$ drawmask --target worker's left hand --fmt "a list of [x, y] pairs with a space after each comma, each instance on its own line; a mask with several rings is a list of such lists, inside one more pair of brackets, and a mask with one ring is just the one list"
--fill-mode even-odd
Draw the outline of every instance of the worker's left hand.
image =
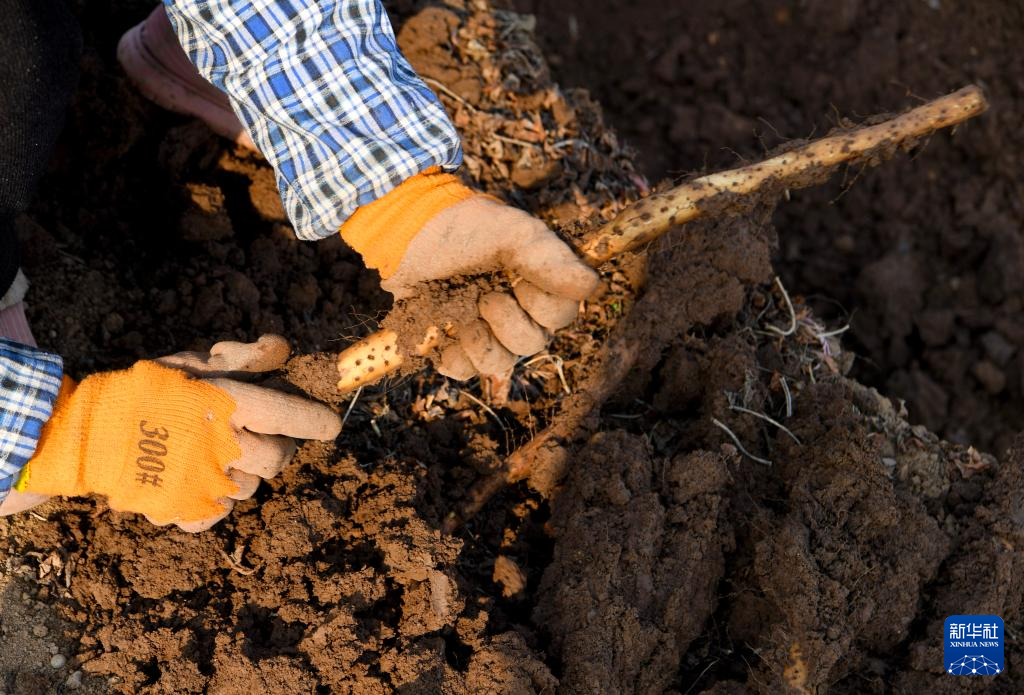
[[235, 502], [252, 496], [262, 479], [275, 476], [293, 458], [296, 438], [330, 440], [338, 435], [341, 420], [326, 405], [242, 381], [283, 366], [290, 352], [287, 341], [277, 336], [264, 336], [255, 344], [224, 342], [214, 345], [208, 353], [181, 353], [154, 361], [140, 361], [130, 369], [93, 375], [77, 384], [66, 378], [50, 420], [45, 425], [36, 451], [17, 483], [17, 491], [35, 496], [104, 494], [112, 510], [138, 512], [157, 525], [172, 523], [189, 532], [205, 530], [229, 514]]

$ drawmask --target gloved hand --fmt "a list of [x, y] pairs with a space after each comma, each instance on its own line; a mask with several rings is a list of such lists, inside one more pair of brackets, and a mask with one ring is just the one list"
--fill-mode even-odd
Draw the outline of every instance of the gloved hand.
[[493, 292], [479, 299], [479, 319], [457, 327], [458, 342], [443, 351], [437, 370], [460, 381], [476, 374], [507, 375], [519, 356], [531, 355], [543, 349], [553, 331], [568, 325], [576, 316], [579, 302], [595, 291], [599, 278], [545, 224], [526, 213], [464, 187], [455, 176], [432, 170], [408, 179], [385, 196], [359, 209], [340, 230], [343, 238], [362, 255], [366, 264], [382, 273], [382, 287], [399, 300], [412, 296], [418, 283], [498, 270], [510, 270], [515, 278], [513, 293]]
[[235, 501], [253, 496], [261, 479], [275, 476], [289, 462], [297, 447], [291, 438], [331, 440], [341, 431], [338, 415], [322, 404], [239, 381], [242, 377], [281, 368], [289, 355], [288, 342], [277, 336], [264, 336], [254, 344], [224, 342], [214, 345], [208, 354], [182, 353], [155, 361], [140, 361], [128, 370], [91, 375], [78, 384], [66, 378], [52, 416], [44, 428], [35, 454], [23, 471], [16, 488], [19, 492], [61, 496], [105, 495], [112, 510], [138, 512], [157, 525], [175, 524], [191, 533], [207, 529], [228, 515]]

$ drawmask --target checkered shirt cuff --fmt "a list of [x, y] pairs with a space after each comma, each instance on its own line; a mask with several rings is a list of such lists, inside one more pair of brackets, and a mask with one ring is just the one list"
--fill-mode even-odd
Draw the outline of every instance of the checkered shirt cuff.
[[44, 425], [50, 417], [61, 386], [63, 363], [61, 357], [0, 337], [0, 502], [15, 484], [20, 472], [34, 454]]
[[273, 165], [284, 205], [299, 238], [310, 240], [332, 236], [357, 208], [383, 196], [406, 179], [436, 165], [449, 172], [462, 163], [461, 139], [434, 93], [419, 78], [398, 49], [391, 24], [379, 0], [164, 0], [170, 20], [187, 54], [203, 76], [228, 94], [233, 108], [268, 161]]

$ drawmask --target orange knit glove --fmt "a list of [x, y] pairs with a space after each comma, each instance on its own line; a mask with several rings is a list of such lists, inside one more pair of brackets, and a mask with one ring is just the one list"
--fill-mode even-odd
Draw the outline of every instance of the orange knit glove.
[[[580, 302], [596, 289], [598, 278], [544, 223], [526, 213], [463, 186], [456, 177], [434, 168], [406, 180], [385, 196], [358, 209], [339, 231], [346, 242], [362, 255], [367, 266], [379, 270], [383, 288], [400, 300], [415, 295], [421, 282], [507, 270], [514, 284], [514, 293], [494, 292], [480, 298], [478, 318], [456, 327], [458, 343], [447, 348], [436, 366], [441, 373], [464, 380], [478, 373], [501, 380], [509, 375], [518, 357], [544, 350], [551, 332], [565, 326], [576, 317]], [[448, 316], [429, 317], [442, 326], [450, 320]]]
[[405, 181], [385, 196], [358, 209], [341, 228], [341, 236], [355, 250], [361, 254], [367, 267], [378, 270], [382, 278], [387, 279], [396, 271], [410, 243], [429, 221], [447, 208], [474, 196], [484, 196], [463, 185], [455, 175], [440, 172], [440, 168], [434, 167]]
[[36, 452], [24, 470], [16, 487], [19, 492], [64, 496], [105, 495], [112, 510], [143, 513], [154, 524], [176, 523], [187, 530], [199, 530], [226, 516], [235, 500], [252, 496], [260, 477], [274, 476], [294, 453], [294, 442], [278, 434], [331, 439], [338, 434], [338, 416], [321, 404], [228, 379], [197, 380], [181, 369], [198, 374], [221, 374], [234, 368], [246, 371], [238, 359], [232, 366], [217, 361], [218, 354], [251, 355], [254, 347], [266, 345], [266, 337], [254, 346], [223, 342], [212, 349], [213, 357], [203, 360], [188, 352], [165, 360], [179, 369], [141, 360], [128, 370], [92, 375], [78, 384], [66, 378], [52, 415], [43, 430]]

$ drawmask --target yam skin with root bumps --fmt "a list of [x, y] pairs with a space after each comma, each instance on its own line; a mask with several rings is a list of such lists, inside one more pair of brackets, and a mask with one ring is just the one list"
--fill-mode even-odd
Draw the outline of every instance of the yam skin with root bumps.
[[[910, 110], [903, 114], [872, 124], [834, 132], [825, 137], [783, 152], [759, 163], [703, 176], [639, 201], [621, 212], [614, 220], [586, 235], [577, 250], [586, 264], [596, 268], [614, 257], [642, 247], [674, 228], [706, 215], [734, 215], [742, 212], [744, 200], [752, 196], [778, 195], [787, 190], [803, 188], [820, 183], [839, 165], [859, 162], [876, 166], [899, 150], [911, 148], [922, 138], [938, 130], [956, 125], [982, 113], [989, 107], [981, 87], [971, 85]], [[345, 393], [374, 382], [400, 369], [407, 362], [394, 331], [380, 331], [354, 344], [338, 355], [339, 391]], [[437, 344], [436, 337], [426, 336], [416, 349], [419, 356], [426, 356]], [[377, 359], [387, 353], [388, 359]]]

